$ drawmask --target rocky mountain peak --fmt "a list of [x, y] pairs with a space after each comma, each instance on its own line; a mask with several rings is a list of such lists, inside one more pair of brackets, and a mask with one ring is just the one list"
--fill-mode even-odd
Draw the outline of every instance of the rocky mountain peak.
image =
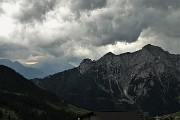
[[104, 55], [104, 57], [111, 56], [115, 56], [115, 54], [111, 52], [108, 52], [108, 53]]
[[[179, 67], [177, 67], [179, 64], [176, 59], [177, 59], [176, 56], [171, 54], [166, 51], [165, 51], [160, 47], [149, 44], [148, 44], [138, 51], [133, 53], [126, 53], [118, 55], [116, 55], [111, 52], [110, 52], [106, 54], [98, 60], [97, 61], [93, 61], [90, 59], [84, 59], [81, 63], [79, 67], [79, 72], [82, 74], [94, 72], [98, 71], [98, 74], [101, 74], [103, 77], [103, 79], [107, 79], [111, 81], [120, 82], [120, 80], [123, 87], [123, 89], [127, 88], [132, 78], [136, 77], [136, 79], [149, 77], [150, 75], [159, 76], [164, 73], [169, 71], [172, 73], [177, 73], [178, 70], [179, 72]], [[178, 78], [179, 74], [174, 74], [175, 77]], [[107, 88], [111, 91], [114, 91], [110, 89], [112, 88]], [[173, 68], [176, 67], [176, 69]]]
[[[119, 73], [122, 74], [123, 72], [123, 76], [125, 75], [126, 77], [122, 78], [126, 81], [127, 79], [128, 81], [131, 77], [129, 76], [133, 76], [139, 72], [139, 69], [149, 69], [146, 71], [140, 72], [142, 73], [137, 76], [143, 77], [147, 77], [149, 74], [149, 72], [153, 72], [151, 65], [154, 64], [154, 66], [158, 66], [157, 69], [158, 67], [157, 71], [159, 71], [164, 72], [165, 68], [164, 67], [166, 66], [171, 67], [169, 66], [173, 66], [171, 62], [173, 55], [172, 55], [166, 51], [165, 51], [160, 47], [149, 44], [148, 44], [141, 49], [141, 50], [131, 53], [126, 53], [118, 55], [116, 55], [111, 52], [109, 52], [102, 57], [98, 60], [97, 61], [93, 61], [90, 59], [84, 59], [81, 63], [79, 67], [79, 70], [81, 74], [93, 69], [89, 69], [93, 67], [95, 68], [102, 67], [107, 70], [108, 73], [107, 74], [116, 72], [121, 71], [123, 71]], [[112, 71], [112, 69], [117, 69], [114, 71]], [[128, 74], [128, 75], [126, 74], [127, 72]], [[124, 79], [125, 78], [126, 78], [126, 80]], [[163, 64], [162, 62], [163, 60]]]
[[92, 66], [93, 62], [91, 59], [85, 59], [80, 63], [79, 68], [79, 72], [82, 74], [89, 70], [93, 65]]
[[82, 59], [84, 60], [79, 64], [83, 64], [87, 63], [92, 62], [92, 60], [87, 58], [86, 59]]
[[102, 61], [107, 62], [109, 62], [107, 61], [111, 62], [111, 60], [115, 57], [117, 56], [113, 53], [111, 52], [109, 52], [107, 53], [98, 60], [99, 61], [104, 62]]
[[161, 47], [149, 44], [145, 45], [142, 49], [149, 49], [147, 50], [159, 49], [163, 50]]
[[157, 56], [162, 54], [163, 53], [167, 54], [168, 52], [163, 50], [161, 47], [152, 45], [150, 44], [148, 44], [142, 48], [142, 52], [144, 50], [145, 51], [146, 50], [154, 56]]

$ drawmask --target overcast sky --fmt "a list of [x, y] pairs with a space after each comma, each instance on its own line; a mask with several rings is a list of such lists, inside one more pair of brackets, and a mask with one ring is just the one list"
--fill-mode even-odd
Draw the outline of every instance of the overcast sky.
[[0, 0], [0, 58], [8, 58], [12, 60], [18, 60], [25, 63], [36, 63], [59, 62], [64, 63], [66, 62], [76, 66], [85, 58], [97, 59], [106, 53], [110, 51], [116, 54], [127, 52], [132, 52], [140, 49], [145, 45], [150, 43], [159, 46], [172, 53], [179, 54], [180, 52], [180, 0]]

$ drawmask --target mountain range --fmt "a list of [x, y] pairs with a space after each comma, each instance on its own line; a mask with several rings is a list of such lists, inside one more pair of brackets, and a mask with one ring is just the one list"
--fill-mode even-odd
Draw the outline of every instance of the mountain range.
[[23, 65], [17, 61], [13, 62], [11, 60], [7, 59], [0, 59], [0, 65], [4, 65], [9, 67], [13, 69], [28, 79], [38, 78], [42, 78], [46, 76], [47, 76], [47, 74], [36, 68], [28, 67], [27, 67]]
[[75, 67], [67, 62], [59, 62], [59, 63], [56, 61], [52, 61], [48, 63], [47, 62], [43, 63], [39, 63], [36, 65], [35, 65], [31, 67], [35, 67], [42, 71], [48, 75], [50, 75], [61, 72], [65, 70], [71, 69]]
[[68, 70], [46, 77], [42, 79], [38, 79], [34, 80], [36, 84], [56, 94], [68, 102], [79, 107], [91, 110], [136, 110], [141, 111], [148, 114], [152, 116], [161, 115], [175, 112], [180, 110], [180, 55], [171, 54], [159, 47], [148, 44], [138, 51], [131, 53], [127, 53], [116, 55], [110, 52], [106, 54], [98, 60], [84, 59], [78, 67]]

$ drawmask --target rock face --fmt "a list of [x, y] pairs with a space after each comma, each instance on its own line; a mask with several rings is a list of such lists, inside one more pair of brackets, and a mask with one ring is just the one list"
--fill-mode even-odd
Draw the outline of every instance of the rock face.
[[86, 73], [94, 64], [94, 62], [90, 59], [84, 59], [80, 64], [79, 68], [79, 72], [82, 74]]
[[[76, 73], [72, 74], [71, 70], [64, 72], [60, 73], [40, 81], [39, 85], [56, 93], [62, 97], [69, 102], [79, 106], [87, 109], [104, 110], [101, 106], [98, 108], [91, 106], [87, 106], [93, 102], [88, 99], [95, 97], [94, 102], [98, 102], [99, 99], [108, 100], [112, 102], [112, 106], [106, 109], [137, 109], [141, 111], [147, 112], [151, 115], [158, 115], [173, 112], [180, 110], [180, 55], [171, 54], [159, 47], [151, 45], [147, 45], [138, 51], [133, 53], [126, 53], [118, 55], [114, 55], [113, 53], [108, 53], [98, 60], [94, 61], [87, 59], [83, 60], [79, 67], [74, 69], [76, 69]], [[81, 103], [73, 102], [71, 94], [82, 96], [79, 101], [87, 100], [86, 105], [82, 105]], [[99, 93], [97, 92], [100, 91], [105, 95], [98, 94], [90, 96], [83, 95], [88, 91], [91, 94]], [[63, 87], [65, 88], [54, 86], [54, 83], [58, 84], [62, 84], [66, 86], [69, 84], [68, 87]], [[92, 81], [94, 86], [87, 84], [82, 86], [82, 83], [87, 83]], [[68, 72], [69, 75], [71, 75], [71, 79], [64, 77], [70, 77], [62, 75]], [[67, 81], [74, 81], [74, 84], [71, 83], [67, 83]], [[76, 90], [80, 88], [84, 88], [79, 92]], [[61, 88], [63, 92], [57, 92]], [[106, 106], [106, 104], [102, 102], [102, 106]], [[96, 89], [92, 88], [96, 85]], [[72, 87], [75, 91], [71, 91]], [[52, 89], [53, 85], [55, 88]]]

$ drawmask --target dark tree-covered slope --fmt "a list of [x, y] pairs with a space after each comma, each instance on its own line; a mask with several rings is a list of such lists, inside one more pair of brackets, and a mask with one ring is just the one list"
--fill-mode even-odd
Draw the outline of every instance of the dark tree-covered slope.
[[[0, 106], [1, 116], [3, 112], [4, 120], [7, 115], [8, 114], [12, 118], [8, 118], [9, 120], [11, 119], [24, 120], [76, 120], [79, 114], [78, 111], [73, 110], [72, 106], [68, 104], [62, 100], [54, 94], [51, 93], [42, 88], [40, 88], [32, 82], [26, 79], [21, 75], [17, 73], [13, 70], [12, 69], [2, 65], [0, 65]], [[14, 113], [16, 117], [12, 117], [14, 116], [10, 114], [9, 113]], [[8, 112], [8, 111], [12, 111], [13, 112]], [[76, 109], [79, 110], [81, 109]]]

